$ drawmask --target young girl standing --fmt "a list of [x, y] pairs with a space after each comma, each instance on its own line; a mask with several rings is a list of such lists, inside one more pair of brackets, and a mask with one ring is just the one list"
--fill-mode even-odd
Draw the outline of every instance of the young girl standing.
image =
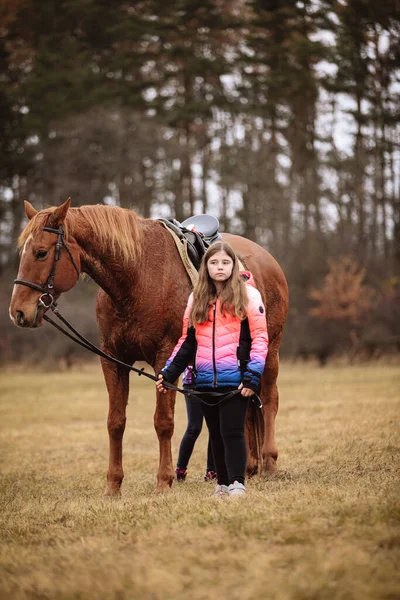
[[[244, 485], [247, 454], [244, 431], [248, 399], [258, 390], [268, 351], [268, 339], [265, 310], [259, 291], [244, 281], [239, 272], [238, 260], [231, 246], [224, 242], [215, 242], [207, 251], [203, 258], [196, 287], [189, 297], [183, 320], [183, 332], [170, 358], [160, 373], [156, 385], [159, 391], [167, 391], [163, 386], [163, 380], [172, 384], [186, 368], [183, 383], [185, 388], [206, 392], [199, 400], [191, 398], [190, 402], [202, 402], [202, 407], [210, 435], [217, 473], [217, 486], [215, 494], [235, 496], [245, 494], [246, 490]], [[206, 394], [217, 391], [228, 394], [225, 401], [220, 397]], [[237, 390], [236, 395], [227, 393]]]

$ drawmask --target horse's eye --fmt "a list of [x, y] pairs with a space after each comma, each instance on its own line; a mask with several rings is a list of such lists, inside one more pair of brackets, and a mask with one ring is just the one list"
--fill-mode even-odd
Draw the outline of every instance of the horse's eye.
[[39, 259], [43, 259], [47, 257], [48, 251], [46, 250], [38, 250], [36, 253], [36, 258]]

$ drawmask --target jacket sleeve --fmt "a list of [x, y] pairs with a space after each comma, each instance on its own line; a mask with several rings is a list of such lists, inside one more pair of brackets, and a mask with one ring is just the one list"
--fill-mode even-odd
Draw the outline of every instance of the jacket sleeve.
[[249, 324], [251, 343], [250, 358], [247, 364], [243, 377], [243, 386], [256, 391], [260, 384], [261, 377], [263, 373], [268, 352], [268, 345], [269, 341], [267, 329], [266, 316], [265, 308], [260, 293], [256, 290], [252, 290], [252, 296], [249, 300], [248, 311], [247, 315]]
[[189, 316], [192, 302], [192, 296], [191, 294], [184, 314], [183, 321], [182, 334], [164, 368], [160, 372], [165, 380], [170, 383], [173, 383], [185, 369], [193, 359], [196, 347], [195, 327], [188, 327]]

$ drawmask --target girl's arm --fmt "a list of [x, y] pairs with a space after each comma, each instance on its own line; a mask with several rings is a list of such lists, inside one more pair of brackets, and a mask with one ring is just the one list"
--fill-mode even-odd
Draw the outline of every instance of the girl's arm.
[[192, 295], [190, 295], [183, 319], [182, 334], [165, 366], [160, 372], [163, 376], [164, 379], [170, 383], [173, 383], [185, 369], [193, 358], [196, 345], [195, 331], [194, 327], [188, 327], [189, 318], [192, 302]]
[[260, 384], [261, 377], [263, 373], [268, 352], [268, 345], [269, 341], [267, 329], [265, 308], [260, 294], [257, 289], [252, 289], [250, 294], [247, 314], [250, 332], [251, 341], [250, 359], [247, 364], [243, 379], [243, 386], [256, 392]]
[[[195, 352], [196, 344], [195, 331], [194, 327], [190, 327], [187, 331], [187, 334], [184, 339], [174, 357], [172, 360], [168, 360], [165, 367], [159, 372], [167, 382], [172, 383], [177, 379], [193, 359]], [[178, 343], [180, 343], [183, 336], [182, 336]]]

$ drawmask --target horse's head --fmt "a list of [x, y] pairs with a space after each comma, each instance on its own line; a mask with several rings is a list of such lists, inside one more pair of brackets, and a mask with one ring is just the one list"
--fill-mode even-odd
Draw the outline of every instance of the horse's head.
[[56, 208], [47, 209], [37, 212], [29, 202], [25, 202], [25, 212], [29, 222], [19, 238], [20, 252], [20, 264], [12, 295], [9, 312], [11, 320], [20, 327], [35, 328], [43, 325], [43, 315], [46, 310], [61, 293], [69, 290], [75, 285], [79, 278], [80, 266], [80, 248], [72, 236], [67, 238], [67, 230], [65, 222], [70, 203], [70, 198], [65, 203]]

